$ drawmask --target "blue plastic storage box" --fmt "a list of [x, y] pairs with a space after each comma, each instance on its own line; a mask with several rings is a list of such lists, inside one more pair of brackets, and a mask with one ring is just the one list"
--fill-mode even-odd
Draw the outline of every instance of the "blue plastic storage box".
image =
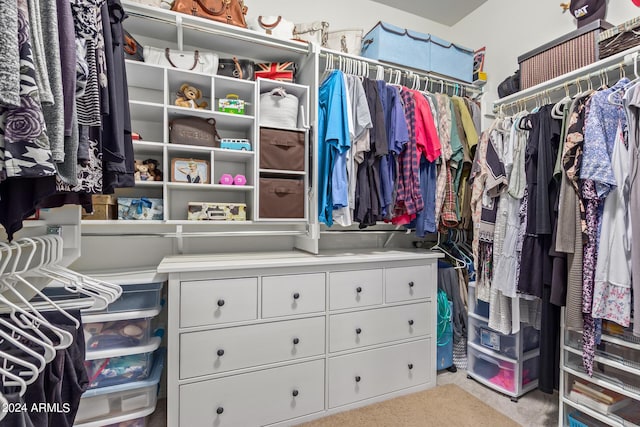
[[361, 56], [381, 61], [400, 65], [415, 69], [437, 73], [467, 82], [472, 82], [473, 76], [473, 64], [474, 54], [473, 50], [441, 39], [433, 35], [402, 28], [380, 21], [364, 37], [361, 52]]

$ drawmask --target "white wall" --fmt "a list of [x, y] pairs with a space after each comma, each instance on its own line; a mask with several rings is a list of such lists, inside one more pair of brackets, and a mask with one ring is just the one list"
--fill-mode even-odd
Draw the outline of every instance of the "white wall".
[[366, 34], [380, 20], [417, 31], [433, 33], [442, 37], [447, 37], [452, 28], [447, 26], [377, 3], [367, 0], [319, 0], [314, 1], [308, 0], [252, 0], [246, 2], [249, 8], [247, 16], [248, 22], [252, 22], [258, 16], [272, 16], [281, 15], [286, 19], [295, 23], [301, 23], [317, 21], [326, 21], [330, 23], [329, 31], [334, 30], [352, 28], [362, 28]]
[[[518, 68], [517, 57], [576, 29], [576, 24], [569, 12], [562, 14], [559, 0], [538, 0], [534, 2], [522, 0], [489, 0], [472, 13], [452, 27], [451, 33], [455, 34], [461, 44], [476, 48], [486, 46], [485, 70], [488, 74], [487, 92], [483, 99], [486, 113], [491, 111], [493, 101], [497, 99], [497, 85]], [[629, 0], [610, 0], [608, 6], [607, 22], [617, 25], [639, 15], [640, 9]]]

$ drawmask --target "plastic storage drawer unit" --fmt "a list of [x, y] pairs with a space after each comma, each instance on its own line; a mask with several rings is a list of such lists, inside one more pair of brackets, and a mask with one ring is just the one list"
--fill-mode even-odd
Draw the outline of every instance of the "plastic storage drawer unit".
[[[82, 397], [74, 425], [76, 427], [94, 427], [112, 425], [116, 425], [133, 420], [143, 419], [155, 410], [158, 389], [164, 362], [164, 355], [162, 351], [157, 351], [154, 356], [155, 360], [151, 374], [147, 380], [86, 391]], [[132, 424], [144, 426], [144, 420], [142, 424]]]
[[157, 350], [161, 341], [161, 337], [153, 337], [146, 346], [132, 347], [101, 351], [87, 352], [85, 365], [89, 379], [89, 389], [107, 387], [134, 382], [148, 378], [153, 359], [153, 352]]
[[518, 338], [523, 340], [523, 353], [536, 349], [539, 345], [539, 331], [532, 327], [527, 325], [522, 325], [519, 334], [504, 335], [488, 327], [488, 323], [472, 316], [469, 316], [469, 341], [473, 343], [487, 348], [512, 359], [516, 359], [519, 357], [518, 342]]
[[83, 315], [83, 326], [87, 352], [119, 348], [143, 346], [148, 344], [151, 335], [152, 319], [158, 315], [161, 310], [155, 309], [147, 311], [127, 312], [93, 315]]
[[495, 388], [511, 395], [516, 394], [530, 383], [538, 379], [538, 370], [537, 366], [539, 358], [538, 355], [522, 362], [521, 380], [517, 380], [520, 375], [518, 363], [512, 362], [499, 357], [490, 355], [470, 344], [468, 348], [469, 368], [470, 366], [469, 374], [481, 381], [491, 385]]

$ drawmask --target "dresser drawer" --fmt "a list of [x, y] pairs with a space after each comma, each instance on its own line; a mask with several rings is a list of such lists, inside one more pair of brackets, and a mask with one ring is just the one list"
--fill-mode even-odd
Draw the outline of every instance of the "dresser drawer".
[[317, 273], [315, 274], [306, 274], [262, 277], [262, 318], [268, 318], [308, 313], [323, 312], [325, 309], [325, 273]]
[[418, 341], [329, 359], [329, 407], [333, 408], [380, 395], [433, 381], [434, 363], [431, 357], [431, 338]]
[[415, 337], [428, 335], [432, 333], [433, 321], [433, 308], [429, 302], [415, 304], [334, 315], [330, 316], [330, 342], [329, 351], [334, 352]]
[[180, 309], [180, 327], [188, 327], [210, 325], [257, 319], [257, 278], [225, 279], [181, 282], [180, 293], [181, 298]]
[[407, 301], [431, 297], [437, 287], [437, 278], [434, 273], [434, 267], [432, 263], [427, 265], [406, 267], [390, 268], [385, 269], [385, 280], [386, 302], [392, 302]]
[[323, 354], [325, 346], [325, 317], [312, 318], [237, 327], [207, 331], [180, 334], [180, 378], [184, 379], [276, 362], [287, 361]]
[[330, 273], [330, 309], [334, 310], [382, 304], [382, 296], [383, 292], [382, 279], [382, 269], [376, 269], [374, 270], [362, 270], [342, 272], [334, 272]]
[[180, 386], [180, 427], [208, 426], [223, 427], [251, 427], [274, 423], [318, 412], [324, 410], [324, 360], [310, 362], [229, 377]]

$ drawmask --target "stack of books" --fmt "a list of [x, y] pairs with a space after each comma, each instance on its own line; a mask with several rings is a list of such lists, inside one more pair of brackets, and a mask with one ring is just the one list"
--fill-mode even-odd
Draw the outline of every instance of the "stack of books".
[[586, 406], [602, 413], [609, 413], [617, 410], [629, 404], [632, 400], [631, 398], [599, 386], [595, 384], [578, 380], [574, 380], [569, 396], [569, 398], [575, 402]]

